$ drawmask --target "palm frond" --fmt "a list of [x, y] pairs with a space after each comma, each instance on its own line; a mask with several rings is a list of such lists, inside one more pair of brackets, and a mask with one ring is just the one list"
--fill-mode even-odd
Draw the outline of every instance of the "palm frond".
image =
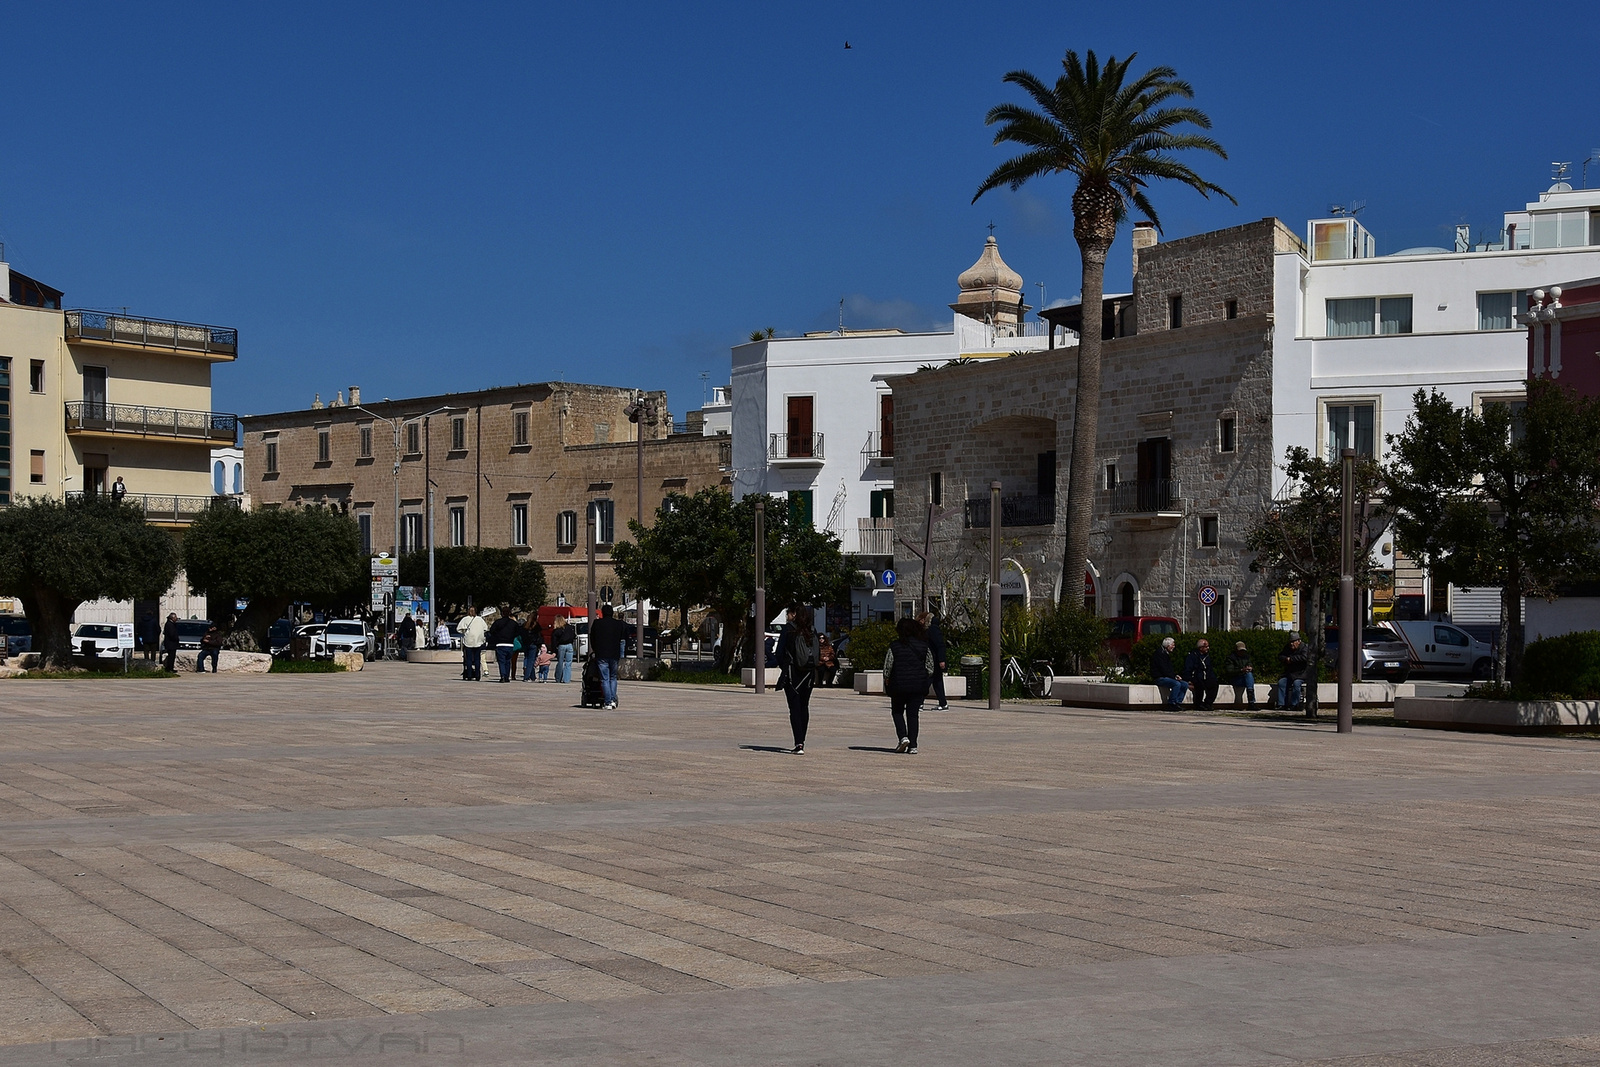
[[1001, 186], [1008, 186], [1014, 190], [1032, 178], [1059, 170], [1054, 153], [1046, 150], [1035, 150], [1010, 159], [1000, 165], [982, 183], [972, 199], [974, 203], [985, 193]]

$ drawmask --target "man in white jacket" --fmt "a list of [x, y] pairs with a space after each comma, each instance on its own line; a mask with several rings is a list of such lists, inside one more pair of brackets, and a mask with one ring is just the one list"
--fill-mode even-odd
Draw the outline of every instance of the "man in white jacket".
[[481, 654], [486, 642], [487, 626], [480, 617], [476, 608], [469, 608], [467, 614], [457, 625], [463, 651], [463, 680], [477, 681], [481, 679]]

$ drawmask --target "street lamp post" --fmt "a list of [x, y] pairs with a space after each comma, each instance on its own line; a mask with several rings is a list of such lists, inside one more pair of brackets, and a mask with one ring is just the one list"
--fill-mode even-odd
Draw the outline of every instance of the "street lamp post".
[[1363, 637], [1356, 625], [1354, 578], [1354, 468], [1356, 453], [1353, 448], [1344, 448], [1341, 453], [1342, 471], [1341, 530], [1341, 554], [1338, 610], [1340, 636], [1339, 653], [1337, 729], [1340, 734], [1353, 732], [1353, 684], [1355, 665]]
[[755, 503], [755, 577], [754, 606], [755, 651], [753, 656], [754, 668], [754, 692], [759, 695], [765, 693], [765, 613], [764, 548], [765, 502], [759, 499]]
[[1001, 483], [993, 480], [990, 487], [990, 564], [989, 609], [990, 666], [989, 705], [991, 710], [998, 710], [1001, 702], [1001, 602], [1000, 569]]
[[[442, 406], [421, 415], [403, 419], [396, 419], [380, 415], [358, 404], [352, 410], [361, 412], [376, 420], [383, 421], [390, 425], [393, 437], [394, 458], [393, 465], [394, 499], [393, 556], [397, 566], [400, 558], [400, 492], [399, 479], [401, 468], [401, 429], [403, 425], [422, 419], [426, 428], [429, 416], [450, 410], [448, 406]], [[429, 519], [430, 527], [429, 539], [430, 543], [430, 614], [433, 609], [431, 533], [431, 508]]]
[[[625, 410], [625, 414], [636, 426], [635, 434], [637, 445], [637, 516], [641, 529], [644, 524], [644, 430], [647, 422], [653, 426], [656, 419], [656, 405], [653, 399], [641, 394], [632, 401]], [[645, 620], [641, 592], [635, 588], [636, 640], [636, 656], [642, 660], [644, 653]]]

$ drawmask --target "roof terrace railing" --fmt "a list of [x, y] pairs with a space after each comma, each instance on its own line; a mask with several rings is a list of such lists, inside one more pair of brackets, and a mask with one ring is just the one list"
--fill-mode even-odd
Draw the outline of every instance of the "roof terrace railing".
[[84, 340], [230, 357], [237, 357], [238, 334], [236, 329], [166, 320], [130, 316], [80, 309], [65, 311], [66, 333], [68, 340]]

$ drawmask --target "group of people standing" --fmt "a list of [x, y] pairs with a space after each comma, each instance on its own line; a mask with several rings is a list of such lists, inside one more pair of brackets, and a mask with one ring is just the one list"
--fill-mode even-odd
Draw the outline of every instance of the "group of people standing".
[[[494, 651], [500, 682], [508, 683], [516, 678], [519, 658], [522, 664], [521, 680], [547, 682], [554, 666], [556, 683], [570, 682], [576, 634], [567, 617], [553, 619], [548, 633], [532, 613], [519, 616], [509, 611], [501, 611], [491, 624], [483, 619], [476, 608], [469, 608], [467, 614], [456, 624], [463, 654], [463, 680], [477, 681], [482, 679], [482, 654], [487, 647]], [[447, 646], [450, 640], [449, 627], [441, 621], [436, 639], [438, 643]]]
[[[896, 625], [897, 638], [889, 646], [883, 664], [884, 689], [891, 701], [891, 713], [898, 741], [896, 753], [917, 754], [918, 750], [919, 717], [931, 683], [941, 710], [948, 710], [943, 683], [946, 648], [937, 615], [925, 613], [917, 618], [901, 618]], [[780, 635], [775, 656], [780, 673], [777, 685], [786, 695], [795, 754], [804, 754], [809, 720], [809, 700], [823, 672], [837, 669], [836, 657], [830, 669], [822, 664], [823, 646], [826, 637], [815, 632], [812, 607], [796, 604], [788, 609], [788, 619]]]
[[[1151, 658], [1151, 672], [1168, 708], [1174, 710], [1181, 707], [1184, 697], [1192, 690], [1194, 707], [1203, 710], [1213, 709], [1223, 678], [1234, 687], [1234, 707], [1257, 711], [1255, 672], [1252, 655], [1245, 642], [1239, 641], [1225, 662], [1221, 677], [1212, 662], [1209, 641], [1202, 637], [1178, 669], [1174, 658], [1175, 638], [1167, 637]], [[1300, 633], [1292, 631], [1288, 645], [1280, 655], [1280, 675], [1275, 688], [1275, 707], [1288, 710], [1299, 710], [1303, 707], [1304, 687], [1314, 673]]]

